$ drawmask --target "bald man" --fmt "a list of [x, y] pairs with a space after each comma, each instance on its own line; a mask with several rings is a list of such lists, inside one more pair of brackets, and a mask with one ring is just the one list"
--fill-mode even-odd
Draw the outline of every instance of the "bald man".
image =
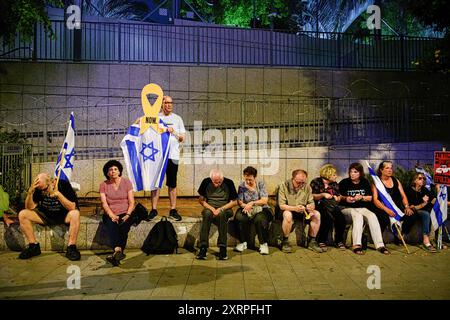
[[70, 260], [74, 261], [80, 259], [80, 253], [76, 247], [76, 243], [80, 222], [80, 213], [77, 209], [77, 197], [68, 181], [60, 180], [56, 188], [56, 179], [51, 178], [47, 173], [39, 173], [34, 180], [27, 193], [25, 204], [25, 209], [19, 212], [19, 219], [21, 229], [28, 241], [29, 245], [19, 256], [20, 259], [28, 259], [41, 253], [40, 246], [35, 237], [33, 229], [33, 224], [50, 225], [64, 224], [69, 225], [69, 239], [66, 257]]
[[[158, 116], [164, 123], [168, 127], [167, 131], [170, 132], [169, 146], [170, 148], [166, 171], [166, 184], [168, 188], [170, 206], [169, 217], [177, 221], [183, 220], [176, 208], [177, 192], [177, 179], [178, 165], [180, 158], [180, 144], [184, 141], [186, 132], [182, 118], [173, 112], [173, 99], [169, 96], [164, 96], [161, 111]], [[149, 214], [149, 218], [152, 219], [158, 215], [157, 208], [160, 190], [156, 189], [151, 192], [152, 205], [152, 209]]]
[[202, 215], [202, 221], [200, 233], [200, 250], [196, 258], [200, 260], [205, 260], [209, 241], [209, 234], [211, 223], [217, 224], [219, 236], [217, 242], [219, 249], [219, 260], [228, 260], [226, 248], [227, 244], [228, 223], [228, 219], [233, 216], [233, 212], [232, 208], [237, 205], [237, 192], [233, 181], [224, 177], [222, 172], [218, 169], [213, 169], [210, 173], [210, 177], [203, 180], [198, 190], [199, 198], [199, 203], [203, 206]]

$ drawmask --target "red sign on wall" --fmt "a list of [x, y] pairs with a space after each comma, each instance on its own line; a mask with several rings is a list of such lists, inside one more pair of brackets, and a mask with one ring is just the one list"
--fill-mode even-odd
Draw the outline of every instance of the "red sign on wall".
[[449, 186], [450, 184], [450, 152], [446, 151], [436, 151], [434, 155], [434, 183], [445, 184]]

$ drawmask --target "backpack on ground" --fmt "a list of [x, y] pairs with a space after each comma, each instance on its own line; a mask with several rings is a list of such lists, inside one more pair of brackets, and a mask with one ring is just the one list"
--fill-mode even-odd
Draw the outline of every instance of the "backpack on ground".
[[160, 221], [156, 223], [150, 231], [141, 248], [142, 251], [148, 255], [151, 254], [171, 254], [177, 252], [178, 244], [177, 235], [174, 227], [172, 223], [166, 219], [168, 218], [163, 216]]

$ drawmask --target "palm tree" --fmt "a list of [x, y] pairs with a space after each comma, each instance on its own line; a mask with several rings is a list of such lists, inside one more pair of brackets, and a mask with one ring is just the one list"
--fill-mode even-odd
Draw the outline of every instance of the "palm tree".
[[144, 3], [140, 1], [109, 0], [85, 0], [83, 5], [83, 9], [85, 13], [92, 15], [99, 16], [107, 18], [124, 19], [133, 20], [141, 20], [148, 12], [148, 6]]

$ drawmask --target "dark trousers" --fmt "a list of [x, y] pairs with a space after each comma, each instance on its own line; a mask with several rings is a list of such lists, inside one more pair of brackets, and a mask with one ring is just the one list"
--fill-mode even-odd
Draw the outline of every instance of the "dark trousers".
[[204, 209], [202, 212], [202, 217], [203, 217], [201, 225], [200, 236], [200, 247], [208, 247], [209, 241], [209, 235], [211, 223], [217, 224], [219, 236], [218, 234], [217, 246], [222, 247], [220, 246], [227, 247], [228, 220], [233, 216], [233, 211], [230, 209], [224, 211], [215, 216], [213, 214], [209, 209]]
[[346, 224], [345, 216], [343, 214], [335, 201], [321, 200], [319, 203], [317, 208], [321, 215], [321, 222], [317, 238], [318, 243], [326, 243], [328, 236], [330, 232], [333, 228], [333, 223], [335, 230], [335, 243], [344, 242], [343, 238]]
[[390, 226], [390, 222], [389, 215], [384, 211], [375, 206], [372, 207], [368, 209], [372, 211], [373, 211], [377, 217], [378, 221], [380, 225], [382, 235], [387, 226]]
[[261, 244], [268, 242], [268, 229], [269, 225], [268, 216], [272, 216], [272, 213], [269, 208], [263, 208], [263, 211], [257, 214], [250, 218], [242, 212], [242, 208], [239, 208], [236, 213], [235, 218], [237, 220], [239, 228], [239, 234], [241, 242], [249, 242], [250, 238], [250, 224], [254, 223], [259, 242]]
[[128, 236], [129, 231], [133, 220], [129, 217], [124, 223], [122, 219], [124, 215], [120, 215], [119, 223], [113, 222], [107, 215], [103, 215], [103, 222], [106, 228], [110, 241], [112, 248], [120, 247], [123, 251], [124, 250], [127, 242]]

